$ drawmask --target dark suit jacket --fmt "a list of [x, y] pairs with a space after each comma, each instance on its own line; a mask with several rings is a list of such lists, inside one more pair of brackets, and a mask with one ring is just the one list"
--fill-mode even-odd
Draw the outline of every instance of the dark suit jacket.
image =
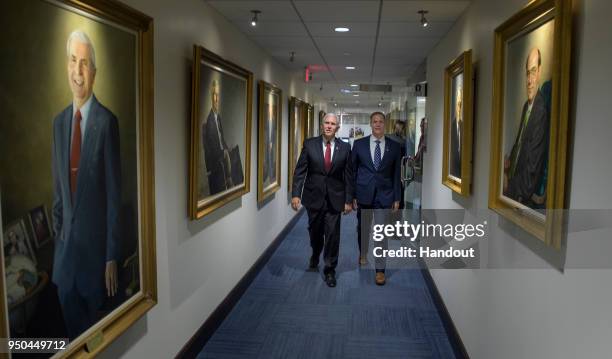
[[354, 142], [352, 153], [352, 164], [356, 173], [355, 178], [355, 197], [358, 203], [366, 205], [372, 205], [376, 196], [383, 207], [390, 208], [394, 201], [401, 201], [401, 185], [400, 181], [401, 161], [401, 149], [399, 144], [388, 137], [385, 137], [385, 147], [380, 168], [375, 171], [370, 150], [370, 135]]
[[350, 145], [336, 138], [331, 168], [329, 172], [325, 172], [322, 135], [305, 140], [302, 150], [294, 171], [292, 197], [301, 197], [303, 205], [308, 209], [318, 210], [324, 208], [327, 197], [334, 211], [343, 211], [345, 204], [351, 203], [353, 196], [353, 170], [351, 166], [350, 157], [351, 152]]
[[[548, 153], [549, 129], [549, 117], [543, 97], [539, 89], [534, 99], [528, 122], [524, 132], [520, 147], [516, 166], [515, 173], [508, 178], [507, 196], [522, 203], [529, 203], [531, 197], [537, 190], [543, 177], [544, 165], [546, 161]], [[524, 118], [529, 104], [525, 102], [522, 112], [521, 118]], [[519, 135], [518, 133], [513, 148], [519, 146], [518, 139]]]
[[450, 135], [450, 146], [449, 150], [450, 152], [449, 160], [450, 158], [449, 168], [449, 172], [453, 177], [461, 178], [461, 162], [460, 139], [460, 135], [457, 129], [457, 121], [454, 117], [451, 122]]
[[214, 195], [227, 189], [225, 181], [226, 176], [230, 176], [229, 169], [226, 169], [224, 163], [224, 150], [228, 150], [224, 137], [220, 115], [217, 116], [217, 119], [221, 136], [221, 142], [219, 138], [212, 108], [203, 127], [202, 136], [205, 160], [207, 170], [210, 195]]
[[121, 191], [120, 158], [118, 121], [111, 111], [100, 104], [94, 96], [91, 105], [83, 140], [74, 203], [71, 198], [70, 178], [69, 174], [72, 112], [71, 104], [56, 117], [53, 124], [53, 139], [52, 162], [54, 189], [53, 212], [53, 227], [56, 240], [53, 273], [53, 281], [58, 287], [71, 285], [74, 281], [79, 292], [85, 295], [98, 295], [102, 297], [105, 291], [105, 272], [106, 262], [112, 260], [119, 261], [120, 250], [119, 221]]

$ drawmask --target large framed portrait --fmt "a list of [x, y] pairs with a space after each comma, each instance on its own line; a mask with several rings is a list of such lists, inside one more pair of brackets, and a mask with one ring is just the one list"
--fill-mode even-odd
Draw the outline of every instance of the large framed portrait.
[[258, 124], [258, 190], [257, 194], [258, 202], [261, 203], [280, 188], [280, 183], [281, 165], [280, 161], [281, 151], [282, 107], [282, 91], [277, 87], [264, 81], [259, 81], [258, 90], [258, 110], [259, 108]]
[[472, 170], [473, 100], [473, 87], [471, 50], [468, 50], [452, 61], [450, 65], [446, 68], [444, 78], [445, 90], [443, 149], [443, 160], [442, 183], [458, 194], [465, 196], [470, 195]]
[[[68, 338], [60, 357], [90, 357], [100, 352], [156, 303], [153, 113], [153, 19], [119, 2], [98, 0], [60, 1], [33, 0], [21, 2], [10, 1], [0, 4], [0, 18], [6, 29], [0, 39], [1, 55], [10, 62], [0, 68], [0, 169], [2, 220], [4, 224], [30, 217], [33, 223], [32, 234], [40, 246], [34, 250], [38, 262], [33, 265], [4, 247], [0, 288], [3, 301], [12, 303], [0, 309], [0, 338]], [[51, 234], [54, 240], [42, 246]], [[46, 218], [45, 208], [49, 208], [50, 218]]]
[[252, 94], [253, 76], [251, 72], [224, 59], [203, 47], [195, 45], [192, 78], [192, 90], [191, 145], [189, 211], [191, 219], [199, 219], [237, 198], [249, 192]]
[[538, 0], [531, 3], [495, 30], [493, 107], [489, 207], [549, 245], [560, 249], [562, 233], [562, 210], [565, 206], [567, 155], [569, 134], [568, 129], [572, 5], [570, 0]]
[[306, 134], [305, 110], [305, 102], [293, 96], [289, 100], [289, 148], [288, 181], [288, 191], [291, 192], [292, 188], [293, 173], [299, 157]]

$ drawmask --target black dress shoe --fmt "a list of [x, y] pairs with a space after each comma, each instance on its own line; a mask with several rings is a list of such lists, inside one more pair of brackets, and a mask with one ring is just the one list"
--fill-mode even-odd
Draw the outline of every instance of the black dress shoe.
[[326, 284], [330, 287], [334, 287], [336, 286], [336, 282], [335, 275], [332, 273], [327, 273], [325, 276], [325, 280]]

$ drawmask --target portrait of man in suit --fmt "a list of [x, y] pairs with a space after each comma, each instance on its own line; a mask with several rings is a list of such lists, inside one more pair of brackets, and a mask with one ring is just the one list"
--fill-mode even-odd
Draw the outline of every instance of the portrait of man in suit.
[[454, 106], [450, 129], [450, 165], [449, 171], [451, 176], [461, 179], [461, 144], [463, 124], [463, 98], [462, 75], [459, 75], [453, 79], [453, 84], [456, 89], [455, 91]]
[[232, 177], [232, 167], [229, 148], [226, 143], [223, 131], [221, 117], [219, 113], [219, 85], [217, 80], [213, 80], [211, 92], [212, 102], [211, 109], [202, 130], [202, 137], [210, 195], [214, 195], [233, 187], [234, 185]]
[[119, 218], [121, 195], [121, 182], [118, 120], [112, 112], [98, 101], [93, 92], [97, 71], [94, 45], [86, 33], [76, 30], [69, 35], [66, 46], [67, 56], [67, 79], [72, 95], [72, 102], [54, 118], [53, 125], [52, 166], [53, 178], [53, 232], [56, 237], [52, 280], [57, 285], [59, 301], [69, 337], [74, 339], [98, 320], [98, 313], [106, 297], [115, 296], [118, 284], [117, 269], [120, 253], [120, 241]]
[[276, 116], [278, 104], [278, 96], [269, 96], [268, 104], [267, 102], [266, 116], [264, 120], [264, 134], [265, 138], [263, 178], [264, 188], [277, 181], [276, 165], [277, 157], [276, 150], [277, 124], [279, 120]]
[[540, 86], [542, 57], [540, 50], [534, 47], [529, 52], [525, 64], [526, 86], [527, 98], [522, 108], [520, 125], [511, 152], [505, 155], [504, 162], [503, 194], [512, 199], [531, 208], [535, 207], [534, 201], [542, 184], [548, 152], [548, 147], [550, 114], [547, 108], [545, 96]]

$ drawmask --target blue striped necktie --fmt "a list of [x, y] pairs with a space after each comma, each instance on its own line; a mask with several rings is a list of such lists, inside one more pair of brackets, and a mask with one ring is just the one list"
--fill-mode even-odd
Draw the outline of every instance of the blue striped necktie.
[[374, 153], [374, 166], [377, 171], [380, 167], [381, 163], [381, 155], [380, 140], [376, 140], [376, 145]]

